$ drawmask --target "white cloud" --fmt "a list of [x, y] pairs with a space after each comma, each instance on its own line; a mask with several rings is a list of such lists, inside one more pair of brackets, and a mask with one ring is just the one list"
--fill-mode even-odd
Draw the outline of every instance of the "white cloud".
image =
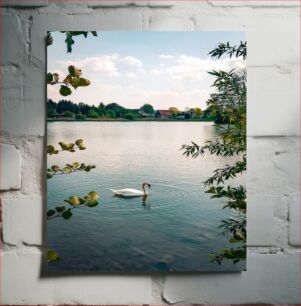
[[[203, 59], [185, 54], [174, 56], [172, 60], [164, 61], [164, 65], [158, 61], [153, 64], [146, 69], [141, 61], [131, 56], [126, 56], [122, 57], [117, 54], [112, 54], [65, 62], [61, 62], [62, 66], [57, 67], [65, 70], [67, 65], [74, 64], [83, 70], [83, 75], [91, 81], [91, 85], [87, 88], [79, 88], [73, 92], [69, 99], [75, 102], [83, 102], [96, 105], [100, 102], [108, 103], [115, 102], [130, 108], [136, 108], [146, 103], [150, 103], [157, 109], [166, 109], [171, 106], [175, 106], [183, 110], [185, 106], [194, 107], [198, 106], [204, 109], [209, 95], [214, 89], [210, 86], [212, 82], [212, 77], [206, 72], [212, 70], [229, 70], [236, 67], [241, 68], [245, 66], [241, 59], [234, 59], [212, 60], [211, 58]], [[59, 94], [57, 86], [50, 86], [48, 92], [48, 97], [52, 98], [56, 101], [62, 98]], [[116, 76], [120, 77], [116, 82]]]
[[173, 59], [173, 56], [171, 55], [165, 54], [161, 54], [160, 53], [159, 58], [164, 59], [168, 59], [166, 60]]
[[171, 65], [166, 68], [166, 72], [173, 78], [179, 80], [188, 79], [192, 79], [203, 80], [206, 76], [208, 71], [213, 70], [229, 70], [236, 67], [241, 69], [242, 65], [242, 60], [238, 59], [227, 59], [219, 60], [205, 59], [201, 59], [197, 57], [192, 57], [185, 54], [178, 56], [174, 65]]
[[132, 72], [126, 72], [125, 75], [125, 77], [131, 79], [135, 79], [136, 78], [136, 74]]
[[64, 67], [68, 65], [74, 65], [79, 68], [83, 70], [83, 74], [89, 72], [95, 72], [103, 75], [110, 76], [119, 76], [119, 73], [116, 66], [116, 62], [119, 56], [117, 54], [114, 54], [110, 55], [103, 55], [96, 57], [90, 57], [76, 60], [68, 61], [62, 61], [58, 62]]
[[134, 57], [130, 56], [127, 56], [122, 58], [121, 57], [120, 61], [126, 63], [135, 67], [139, 68], [143, 67], [143, 63], [138, 59]]
[[119, 54], [111, 54], [107, 55], [102, 55], [95, 57], [90, 57], [68, 61], [59, 61], [58, 64], [62, 67], [66, 68], [66, 66], [73, 65], [83, 70], [83, 74], [86, 75], [92, 73], [96, 73], [103, 76], [109, 76], [113, 77], [120, 76], [122, 70], [126, 69], [119, 64], [125, 64], [134, 68], [137, 69], [137, 72], [143, 72], [143, 63], [138, 59], [134, 57], [130, 56], [121, 57]]

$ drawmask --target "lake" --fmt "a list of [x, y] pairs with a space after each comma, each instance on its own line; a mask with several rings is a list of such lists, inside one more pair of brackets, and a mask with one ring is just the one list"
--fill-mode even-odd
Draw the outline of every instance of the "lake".
[[[85, 207], [74, 209], [72, 218], [68, 221], [58, 217], [48, 221], [48, 248], [57, 250], [61, 261], [48, 264], [48, 269], [52, 271], [92, 271], [107, 272], [114, 271], [137, 272], [174, 271], [240, 271], [245, 269], [245, 262], [234, 264], [225, 262], [221, 265], [209, 262], [208, 254], [229, 246], [227, 239], [218, 227], [221, 220], [230, 217], [230, 210], [222, 210], [222, 200], [212, 199], [205, 192], [202, 182], [211, 175], [213, 170], [236, 160], [207, 155], [194, 159], [183, 157], [180, 145], [194, 141], [200, 144], [215, 137], [216, 131], [211, 122], [48, 122], [48, 143], [57, 146], [59, 141], [70, 143], [79, 138], [83, 139], [87, 150], [72, 152], [61, 152], [57, 155], [48, 156], [48, 166], [56, 164], [60, 166], [77, 161], [97, 165], [89, 172], [80, 172], [56, 176], [48, 180], [48, 208], [64, 205], [63, 201], [71, 195], [85, 196], [90, 190], [100, 193], [100, 205], [92, 208]], [[141, 184], [146, 181], [151, 183], [150, 195], [145, 199], [139, 198], [128, 199], [115, 197], [110, 189], [132, 188], [141, 189]], [[237, 179], [237, 183], [244, 184], [244, 177]]]

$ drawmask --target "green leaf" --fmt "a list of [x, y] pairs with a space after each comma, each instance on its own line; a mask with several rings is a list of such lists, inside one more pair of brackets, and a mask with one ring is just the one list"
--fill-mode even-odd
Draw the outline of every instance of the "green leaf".
[[75, 142], [76, 145], [79, 146], [83, 145], [83, 140], [81, 139], [77, 139]]
[[88, 207], [94, 207], [98, 205], [99, 204], [98, 201], [94, 201], [90, 200], [87, 204]]
[[99, 196], [97, 192], [93, 191], [92, 191], [88, 193], [88, 195], [92, 201], [97, 201], [95, 200], [99, 199]]
[[66, 145], [66, 150], [70, 150], [69, 151], [73, 149], [74, 147], [74, 143], [70, 143]]
[[67, 220], [68, 220], [72, 217], [72, 213], [70, 209], [67, 210], [62, 213], [62, 217]]
[[52, 171], [54, 172], [58, 172], [60, 169], [60, 167], [56, 165], [53, 165], [51, 168]]
[[67, 53], [71, 53], [72, 51], [72, 46], [74, 43], [74, 39], [73, 41], [72, 36], [69, 31], [68, 33], [67, 31], [66, 36], [66, 40], [65, 40], [67, 47]]
[[48, 250], [47, 253], [47, 261], [50, 262], [58, 261], [60, 259], [56, 251], [54, 250]]
[[234, 238], [230, 238], [229, 241], [231, 243], [237, 243], [242, 241]]
[[53, 83], [53, 77], [52, 73], [47, 73], [47, 84], [51, 84], [52, 81]]
[[59, 207], [55, 207], [55, 210], [59, 213], [65, 211], [65, 206], [57, 206]]
[[54, 146], [51, 145], [47, 145], [47, 154], [51, 154], [55, 151]]
[[209, 193], [215, 193], [216, 192], [216, 188], [213, 186], [212, 186], [207, 190], [204, 192]]
[[64, 173], [71, 173], [72, 172], [72, 168], [67, 166], [63, 168]]
[[[78, 77], [82, 74], [81, 69], [75, 67], [75, 66], [72, 65], [68, 67], [68, 70], [70, 74], [70, 76], [74, 77]], [[69, 81], [72, 82], [72, 79]]]
[[72, 92], [70, 88], [64, 85], [61, 85], [60, 91], [59, 91], [62, 96], [66, 96], [71, 95]]
[[80, 204], [80, 200], [78, 196], [70, 196], [68, 200], [68, 204], [69, 203], [74, 206], [76, 206]]
[[67, 150], [67, 145], [63, 142], [59, 142], [60, 147], [61, 145], [62, 150]]
[[245, 236], [240, 232], [236, 232], [234, 235], [234, 237], [238, 240], [245, 240]]
[[79, 162], [74, 162], [72, 165], [72, 167], [76, 169], [77, 168], [80, 166]]
[[53, 44], [53, 40], [52, 36], [50, 32], [47, 33], [46, 42], [47, 46], [52, 45]]
[[55, 214], [55, 210], [48, 210], [47, 213], [47, 217], [50, 217], [54, 215]]

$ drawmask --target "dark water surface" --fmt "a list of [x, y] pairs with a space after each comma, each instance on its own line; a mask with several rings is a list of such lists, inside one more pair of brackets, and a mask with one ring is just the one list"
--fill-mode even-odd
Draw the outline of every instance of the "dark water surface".
[[[62, 166], [76, 161], [95, 164], [96, 168], [88, 172], [82, 172], [66, 175], [58, 175], [48, 181], [48, 208], [58, 206], [71, 195], [83, 196], [93, 190], [100, 194], [100, 205], [93, 208], [86, 207], [74, 209], [72, 218], [68, 220], [57, 218], [48, 221], [48, 247], [56, 250], [61, 258], [59, 262], [49, 264], [48, 269], [53, 271], [167, 271], [239, 271], [245, 268], [244, 263], [235, 264], [227, 263], [219, 265], [208, 262], [208, 253], [217, 252], [229, 244], [218, 228], [221, 219], [230, 217], [229, 210], [222, 210], [222, 201], [210, 199], [205, 193], [201, 182], [211, 175], [212, 171], [232, 161], [209, 155], [195, 159], [185, 158], [180, 150], [181, 145], [193, 141], [200, 143], [215, 137], [215, 129], [211, 123], [199, 122], [50, 122], [48, 126], [48, 138], [47, 143], [55, 145], [60, 141], [68, 143], [80, 138], [84, 140], [87, 150], [73, 153], [61, 152], [57, 155], [48, 156], [48, 166], [55, 164]], [[132, 188], [139, 189], [145, 180], [151, 183], [150, 195], [145, 199], [140, 198], [126, 199], [114, 197], [110, 189]]]

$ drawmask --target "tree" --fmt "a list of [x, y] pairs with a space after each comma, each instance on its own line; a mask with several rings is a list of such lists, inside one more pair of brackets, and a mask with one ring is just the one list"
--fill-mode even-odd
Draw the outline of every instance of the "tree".
[[66, 117], [71, 118], [73, 117], [73, 112], [69, 111], [66, 111], [62, 114]]
[[200, 118], [200, 117], [202, 113], [202, 112], [201, 108], [197, 108], [199, 107], [195, 108], [194, 107], [193, 111], [196, 118]]
[[[207, 188], [206, 192], [211, 194], [211, 198], [218, 198], [226, 200], [222, 209], [227, 208], [236, 212], [235, 217], [230, 218], [222, 221], [220, 227], [228, 238], [230, 243], [236, 243], [238, 246], [221, 250], [218, 254], [210, 254], [210, 260], [221, 264], [224, 259], [229, 260], [235, 263], [246, 259], [246, 240], [247, 236], [246, 225], [246, 187], [241, 185], [233, 187], [230, 184], [226, 185], [227, 181], [234, 178], [246, 171], [246, 69], [237, 70], [233, 69], [229, 71], [212, 71], [208, 72], [216, 78], [213, 84], [216, 90], [207, 102], [208, 107], [213, 115], [219, 114], [223, 121], [227, 121], [231, 123], [225, 126], [217, 125], [217, 136], [215, 140], [209, 140], [203, 145], [199, 145], [193, 142], [189, 145], [183, 145], [184, 155], [195, 158], [204, 155], [206, 152], [212, 155], [223, 156], [225, 157], [234, 156], [238, 157], [238, 161], [223, 168], [214, 170], [213, 175], [204, 182], [204, 186]], [[239, 46], [231, 47], [229, 43], [225, 44], [219, 44], [217, 48], [208, 53], [214, 58], [220, 58], [223, 54], [228, 54], [230, 58], [233, 56], [246, 58], [247, 54], [246, 46], [246, 42], [241, 42]]]
[[169, 110], [172, 114], [178, 113], [179, 111], [180, 110], [176, 107], [170, 107]]
[[128, 120], [133, 120], [134, 119], [134, 115], [131, 113], [127, 113], [126, 115], [125, 113], [125, 118]]
[[93, 109], [92, 109], [88, 111], [87, 116], [89, 118], [99, 118], [99, 114]]
[[110, 109], [107, 111], [107, 115], [111, 118], [116, 118], [116, 112], [114, 110]]
[[148, 114], [153, 114], [155, 112], [153, 106], [149, 104], [144, 104], [141, 108], [142, 111]]

